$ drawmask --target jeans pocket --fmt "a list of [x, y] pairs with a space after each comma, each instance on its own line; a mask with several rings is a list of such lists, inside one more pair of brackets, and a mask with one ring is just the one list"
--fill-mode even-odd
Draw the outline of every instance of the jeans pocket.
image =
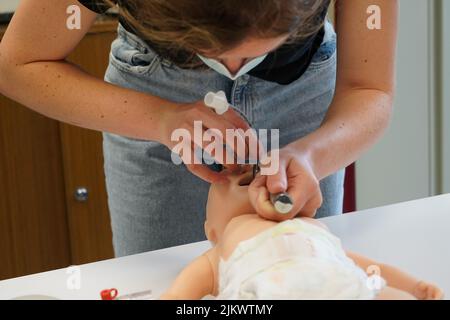
[[135, 46], [119, 37], [113, 41], [111, 46], [110, 63], [120, 70], [130, 73], [142, 75], [145, 74], [149, 75], [155, 70], [160, 60], [158, 56], [154, 51], [142, 46]]

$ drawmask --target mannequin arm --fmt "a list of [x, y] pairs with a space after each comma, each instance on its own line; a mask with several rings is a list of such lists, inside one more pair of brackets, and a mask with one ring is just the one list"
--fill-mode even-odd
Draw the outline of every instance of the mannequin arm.
[[437, 287], [433, 285], [417, 279], [410, 275], [395, 267], [377, 262], [360, 255], [347, 251], [347, 256], [353, 260], [360, 268], [367, 272], [370, 266], [377, 266], [380, 270], [380, 276], [384, 278], [389, 286], [409, 293], [418, 299], [442, 299], [444, 295], [442, 291]]
[[182, 270], [171, 286], [160, 298], [164, 300], [189, 300], [200, 299], [209, 294], [212, 294], [214, 290], [214, 270], [209, 256], [210, 256], [214, 249], [210, 249], [210, 250], [198, 257]]

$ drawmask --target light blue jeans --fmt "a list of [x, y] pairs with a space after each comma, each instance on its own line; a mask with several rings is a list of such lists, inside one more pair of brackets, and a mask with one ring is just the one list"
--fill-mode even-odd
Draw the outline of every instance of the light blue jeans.
[[[281, 147], [310, 133], [319, 127], [327, 111], [334, 93], [336, 73], [336, 36], [330, 24], [327, 25], [325, 38], [306, 72], [301, 78], [288, 85], [281, 85], [245, 75], [233, 81], [212, 70], [190, 70], [180, 68], [158, 55], [140, 39], [119, 26], [118, 37], [112, 44], [109, 66], [105, 76], [106, 81], [124, 87], [158, 96], [179, 103], [188, 103], [201, 100], [208, 91], [225, 91], [231, 104], [243, 114], [255, 129], [279, 129]], [[172, 164], [170, 149], [156, 142], [133, 139], [109, 133], [103, 133], [104, 163], [108, 200], [112, 226], [115, 256], [121, 256], [204, 240], [205, 208], [209, 184], [190, 173], [184, 165]], [[344, 169], [320, 181], [324, 201], [317, 213], [317, 217], [340, 214], [342, 209]]]

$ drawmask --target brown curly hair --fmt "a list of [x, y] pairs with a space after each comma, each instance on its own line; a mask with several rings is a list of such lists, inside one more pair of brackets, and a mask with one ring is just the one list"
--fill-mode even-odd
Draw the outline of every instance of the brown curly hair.
[[[143, 40], [147, 40], [159, 47], [165, 48], [172, 51], [182, 50], [192, 54], [204, 52], [211, 54], [219, 54], [238, 45], [248, 37], [271, 38], [283, 35], [289, 34], [288, 43], [292, 43], [317, 33], [324, 23], [322, 14], [330, 4], [330, 0], [128, 0], [123, 2], [118, 11], [121, 16], [139, 35]], [[106, 0], [109, 4], [114, 5], [112, 1]]]

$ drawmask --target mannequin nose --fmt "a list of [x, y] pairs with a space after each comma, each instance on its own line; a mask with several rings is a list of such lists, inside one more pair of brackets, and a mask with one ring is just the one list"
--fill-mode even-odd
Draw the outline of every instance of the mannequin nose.
[[251, 183], [253, 179], [253, 175], [251, 171], [247, 171], [247, 172], [240, 174], [236, 174], [229, 176], [228, 177], [229, 180], [231, 185], [236, 186], [247, 186]]

